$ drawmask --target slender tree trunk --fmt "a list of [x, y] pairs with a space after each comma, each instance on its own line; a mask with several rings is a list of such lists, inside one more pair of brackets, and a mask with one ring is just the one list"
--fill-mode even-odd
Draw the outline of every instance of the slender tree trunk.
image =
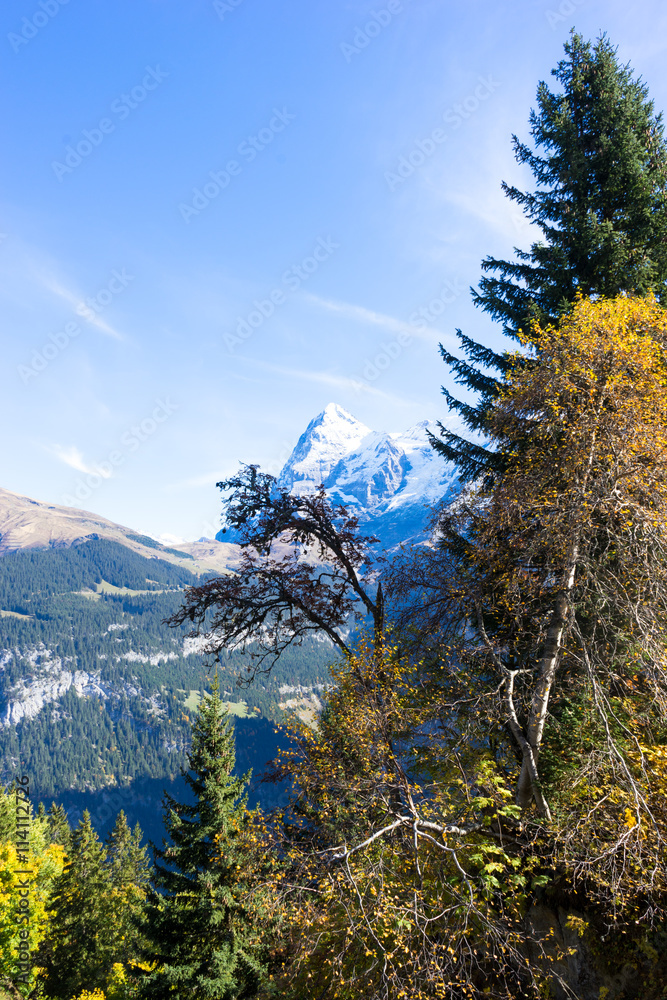
[[[561, 647], [570, 607], [570, 596], [574, 586], [579, 550], [578, 539], [573, 546], [566, 566], [563, 589], [557, 595], [548, 628], [542, 655], [537, 666], [538, 679], [533, 694], [526, 734], [527, 742], [532, 749], [533, 763], [537, 765], [540, 746], [546, 721], [550, 693], [556, 674]], [[517, 786], [516, 800], [523, 810], [528, 808], [535, 794], [531, 772], [530, 762], [525, 753]], [[535, 796], [540, 812], [550, 818], [548, 807], [542, 795]]]
[[375, 646], [378, 653], [381, 651], [384, 643], [384, 598], [381, 580], [378, 585], [375, 606], [375, 611], [373, 615], [374, 625], [374, 632]]
[[[535, 789], [535, 778], [540, 747], [546, 722], [550, 693], [556, 674], [565, 629], [567, 622], [580, 552], [582, 527], [576, 529], [563, 572], [563, 587], [556, 597], [547, 631], [543, 652], [537, 666], [537, 681], [533, 694], [526, 732], [527, 743], [532, 750], [532, 762], [524, 747], [522, 766], [517, 786], [516, 802], [523, 809], [527, 809], [534, 797], [540, 814], [550, 819], [549, 807], [541, 789]], [[602, 380], [595, 409], [593, 428], [586, 461], [580, 484], [581, 496], [585, 496], [595, 455], [599, 430], [599, 421], [605, 397], [606, 379]]]

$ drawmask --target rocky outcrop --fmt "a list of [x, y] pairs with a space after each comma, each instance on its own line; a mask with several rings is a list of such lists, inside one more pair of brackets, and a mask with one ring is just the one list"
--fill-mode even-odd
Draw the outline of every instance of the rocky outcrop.
[[5, 726], [16, 725], [22, 721], [34, 718], [46, 704], [57, 701], [66, 694], [75, 681], [81, 691], [90, 683], [89, 675], [79, 671], [71, 671], [60, 658], [55, 658], [44, 664], [39, 676], [27, 680], [21, 680], [9, 691], [5, 693], [5, 703], [0, 713], [0, 725]]
[[[0, 726], [15, 726], [21, 722], [35, 718], [45, 706], [58, 701], [72, 688], [80, 698], [118, 699], [123, 696], [136, 698], [142, 690], [128, 681], [118, 686], [113, 686], [101, 680], [100, 674], [78, 670], [72, 659], [54, 656], [43, 644], [37, 648], [23, 653], [22, 658], [35, 670], [31, 676], [23, 678], [4, 692], [3, 703], [0, 707]], [[133, 654], [137, 662], [150, 662], [173, 659], [175, 654], [159, 654], [156, 658]], [[2, 665], [7, 666], [13, 655], [12, 651], [4, 650], [2, 654]], [[124, 656], [130, 660], [130, 653]]]

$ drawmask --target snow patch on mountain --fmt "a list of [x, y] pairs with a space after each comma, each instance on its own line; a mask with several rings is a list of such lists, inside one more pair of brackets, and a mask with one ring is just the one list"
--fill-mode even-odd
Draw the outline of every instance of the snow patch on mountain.
[[437, 434], [437, 424], [423, 420], [403, 433], [390, 435], [396, 447], [401, 450], [408, 464], [408, 471], [399, 493], [394, 496], [388, 505], [390, 509], [406, 503], [437, 503], [455, 484], [457, 477], [456, 469], [451, 463], [447, 463], [433, 450], [427, 433]]
[[178, 659], [178, 655], [173, 652], [156, 652], [149, 654], [141, 653], [131, 650], [121, 655], [121, 657], [131, 663], [149, 663], [154, 666], [158, 666], [162, 661], [166, 662]]
[[325, 484], [329, 490], [334, 492], [345, 503], [355, 503], [370, 510], [382, 502], [396, 495], [402, 486], [409, 468], [407, 458], [401, 448], [396, 445], [389, 434], [377, 432], [371, 432], [361, 441], [360, 446], [341, 458], [332, 471]]

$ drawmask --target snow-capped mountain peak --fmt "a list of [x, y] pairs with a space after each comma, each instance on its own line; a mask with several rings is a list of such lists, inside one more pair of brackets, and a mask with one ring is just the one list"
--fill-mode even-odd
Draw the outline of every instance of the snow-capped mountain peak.
[[308, 426], [280, 474], [278, 484], [294, 493], [302, 494], [313, 490], [323, 483], [333, 500], [344, 505], [359, 518], [364, 533], [377, 535], [388, 547], [404, 541], [419, 541], [427, 536], [428, 506], [441, 500], [451, 491], [456, 479], [456, 470], [433, 451], [428, 438], [428, 431], [435, 432], [437, 426], [424, 420], [403, 432], [393, 433], [372, 431], [337, 404], [330, 404]]
[[353, 451], [366, 436], [371, 433], [370, 429], [355, 418], [346, 410], [334, 403], [329, 403], [323, 412], [313, 419], [299, 439], [290, 457], [280, 473], [279, 485], [297, 494], [313, 490], [328, 479], [333, 468], [343, 456]]
[[412, 426], [403, 432], [394, 432], [390, 434], [391, 438], [406, 450], [417, 448], [422, 448], [427, 438], [427, 431], [434, 432], [436, 426], [427, 420], [423, 420]]

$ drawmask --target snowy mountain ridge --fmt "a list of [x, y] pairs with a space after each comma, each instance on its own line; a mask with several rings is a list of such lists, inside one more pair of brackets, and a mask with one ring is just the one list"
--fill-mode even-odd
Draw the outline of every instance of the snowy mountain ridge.
[[341, 503], [358, 516], [364, 532], [377, 535], [387, 548], [400, 543], [422, 541], [427, 535], [428, 507], [449, 495], [456, 484], [456, 469], [437, 455], [430, 444], [427, 431], [436, 432], [436, 424], [423, 421], [403, 432], [392, 433], [372, 431], [339, 405], [331, 403], [306, 428], [278, 477], [278, 485], [298, 495], [314, 490], [322, 483], [334, 501]]
[[332, 471], [342, 458], [354, 451], [372, 431], [338, 405], [333, 403], [311, 421], [297, 443], [279, 476], [279, 485], [296, 494], [302, 494], [312, 490], [329, 479]]

